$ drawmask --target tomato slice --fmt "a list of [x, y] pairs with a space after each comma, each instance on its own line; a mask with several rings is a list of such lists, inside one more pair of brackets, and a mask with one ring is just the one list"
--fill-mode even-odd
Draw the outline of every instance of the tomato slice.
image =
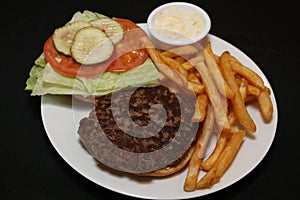
[[106, 71], [113, 72], [124, 72], [132, 69], [140, 65], [145, 61], [148, 56], [147, 51], [143, 48], [143, 44], [136, 38], [144, 36], [147, 34], [132, 21], [125, 19], [119, 19], [119, 18], [114, 20], [118, 21], [121, 24], [124, 30], [124, 37], [119, 43], [115, 45], [115, 49], [114, 53], [110, 59], [102, 63], [94, 65], [82, 65], [74, 60], [71, 56], [67, 56], [57, 51], [54, 45], [53, 40], [51, 35], [44, 45], [44, 54], [46, 59], [53, 68], [62, 74], [67, 76], [90, 77], [96, 76]]
[[72, 57], [64, 55], [56, 50], [53, 40], [51, 35], [44, 45], [44, 54], [46, 59], [52, 67], [63, 75], [75, 77], [75, 76], [82, 77], [90, 77], [98, 75], [104, 72], [111, 62], [107, 62], [96, 65], [92, 65], [86, 66], [82, 65], [74, 60]]
[[142, 42], [137, 39], [147, 35], [146, 34], [139, 26], [138, 26], [133, 22], [131, 20], [119, 18], [114, 19], [121, 24], [125, 32], [124, 31], [124, 36], [121, 42], [117, 44], [116, 45], [116, 53], [118, 58], [110, 64], [106, 71], [115, 72], [122, 72], [127, 71], [136, 67], [140, 65], [145, 61], [148, 56], [148, 54], [144, 47]]

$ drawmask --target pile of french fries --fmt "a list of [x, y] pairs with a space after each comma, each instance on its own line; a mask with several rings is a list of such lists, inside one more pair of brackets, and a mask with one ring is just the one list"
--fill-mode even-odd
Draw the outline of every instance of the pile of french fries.
[[[262, 78], [255, 72], [243, 64], [236, 58], [227, 51], [219, 55], [214, 54], [210, 42], [201, 50], [192, 45], [177, 47], [167, 50], [160, 50], [156, 49], [149, 39], [145, 37], [144, 42], [145, 46], [151, 58], [166, 79], [172, 80], [177, 85], [192, 91], [197, 97], [194, 114], [192, 120], [194, 122], [204, 123], [197, 139], [194, 151], [188, 165], [187, 173], [184, 184], [184, 191], [193, 191], [197, 189], [209, 188], [219, 181], [233, 161], [242, 143], [247, 132], [252, 133], [256, 133], [256, 126], [247, 109], [247, 105], [252, 102], [257, 101], [262, 115], [266, 123], [272, 119], [273, 107], [270, 95], [270, 89], [265, 86]], [[212, 135], [216, 131], [219, 133], [215, 147], [212, 153], [207, 157], [205, 157], [207, 145]], [[200, 171], [205, 172], [205, 175], [198, 179]], [[177, 88], [173, 88], [176, 93]]]

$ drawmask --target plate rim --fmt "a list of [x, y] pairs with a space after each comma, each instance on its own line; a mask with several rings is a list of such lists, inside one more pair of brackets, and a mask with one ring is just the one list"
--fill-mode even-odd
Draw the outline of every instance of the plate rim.
[[[248, 60], [252, 62], [256, 68], [263, 76], [265, 83], [270, 86], [271, 93], [273, 100], [274, 113], [273, 114], [274, 125], [272, 133], [272, 137], [268, 144], [268, 145], [263, 154], [258, 160], [255, 165], [248, 169], [246, 173], [241, 176], [230, 183], [223, 186], [215, 190], [208, 189], [212, 191], [207, 191], [207, 189], [204, 193], [194, 192], [185, 192], [186, 195], [180, 197], [180, 199], [184, 199], [198, 197], [207, 195], [212, 193], [217, 192], [232, 185], [236, 183], [243, 178], [253, 171], [262, 161], [266, 156], [270, 149], [274, 141], [276, 135], [278, 124], [278, 110], [276, 97], [272, 87], [266, 76], [256, 63], [247, 55], [239, 49], [230, 43], [224, 40], [219, 37], [212, 34], [208, 34], [208, 37], [226, 44], [226, 46], [229, 46], [237, 52], [243, 56]], [[60, 150], [51, 136], [47, 128], [46, 120], [45, 105], [46, 100], [49, 95], [41, 96], [41, 114], [44, 128], [49, 139], [52, 145], [58, 153], [64, 160], [66, 162], [78, 173], [89, 180], [100, 186], [115, 192], [129, 196], [140, 198], [153, 199], [173, 199], [175, 198], [151, 196], [147, 195], [134, 194], [129, 192], [119, 190], [109, 186], [100, 181], [100, 183], [86, 173], [82, 171], [71, 162]], [[146, 23], [138, 23], [141, 27], [146, 26]]]

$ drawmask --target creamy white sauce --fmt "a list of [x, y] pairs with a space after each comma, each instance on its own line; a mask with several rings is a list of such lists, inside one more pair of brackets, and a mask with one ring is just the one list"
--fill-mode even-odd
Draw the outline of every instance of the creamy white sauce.
[[172, 8], [168, 8], [158, 13], [155, 17], [153, 21], [153, 28], [154, 26], [156, 32], [166, 38], [174, 40], [184, 40], [192, 38], [198, 35], [203, 31], [205, 24], [203, 18], [201, 14], [197, 12], [191, 12], [185, 11], [174, 7]]

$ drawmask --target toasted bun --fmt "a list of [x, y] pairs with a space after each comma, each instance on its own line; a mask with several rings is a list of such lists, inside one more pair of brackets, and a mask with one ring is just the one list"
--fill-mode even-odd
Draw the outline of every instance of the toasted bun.
[[168, 176], [176, 173], [183, 169], [188, 163], [193, 153], [194, 149], [194, 147], [191, 147], [188, 151], [186, 155], [182, 158], [181, 158], [180, 162], [177, 163], [179, 164], [172, 166], [168, 166], [165, 168], [151, 172], [145, 173], [141, 173], [135, 174], [133, 175], [141, 176], [158, 177]]

